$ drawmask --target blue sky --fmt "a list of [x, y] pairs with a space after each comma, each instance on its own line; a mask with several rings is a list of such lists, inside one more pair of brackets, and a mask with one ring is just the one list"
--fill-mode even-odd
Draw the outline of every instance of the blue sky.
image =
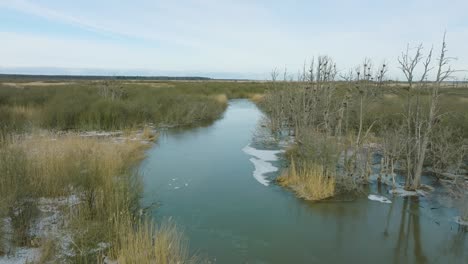
[[[386, 61], [390, 64], [389, 78], [402, 78], [395, 60], [408, 43], [413, 47], [422, 41], [429, 49], [431, 45], [438, 49], [444, 30], [447, 30], [450, 55], [459, 58], [453, 65], [459, 69], [468, 69], [468, 15], [468, 1], [392, 0], [330, 1], [254, 1], [242, 0], [232, 1], [200, 0], [164, 1], [155, 0], [139, 1], [109, 1], [0, 0], [0, 72], [37, 73], [99, 74], [186, 75], [201, 75], [213, 77], [240, 78], [266, 78], [273, 67], [286, 68], [293, 74], [302, 67], [304, 61], [318, 55], [328, 55], [334, 58], [340, 71], [346, 71], [358, 64], [366, 57], [371, 58], [377, 64]], [[466, 73], [458, 73], [458, 77], [464, 77]]]

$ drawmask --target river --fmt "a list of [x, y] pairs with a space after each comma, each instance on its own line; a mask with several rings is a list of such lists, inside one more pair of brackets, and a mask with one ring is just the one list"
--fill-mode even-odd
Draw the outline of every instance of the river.
[[216, 263], [468, 263], [468, 238], [453, 221], [453, 210], [444, 209], [428, 198], [408, 197], [391, 197], [385, 188], [369, 187], [369, 192], [387, 196], [393, 203], [387, 204], [369, 200], [366, 195], [351, 201], [308, 202], [297, 198], [289, 191], [271, 182], [280, 171], [273, 171], [281, 166], [281, 155], [274, 152], [259, 152], [258, 137], [257, 133], [262, 114], [253, 103], [246, 100], [231, 100], [223, 117], [209, 126], [189, 129], [174, 129], [163, 131], [157, 143], [148, 152], [148, 157], [142, 165], [144, 188], [143, 205], [160, 204], [150, 212], [159, 220], [170, 217], [180, 225], [189, 239], [191, 252], [204, 256]]

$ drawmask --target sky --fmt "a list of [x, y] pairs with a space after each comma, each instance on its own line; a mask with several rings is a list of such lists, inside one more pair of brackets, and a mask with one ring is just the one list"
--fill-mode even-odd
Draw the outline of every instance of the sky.
[[[424, 43], [426, 54], [431, 46], [439, 50], [443, 34], [447, 32], [449, 55], [458, 58], [452, 63], [456, 69], [468, 71], [468, 0], [456, 0], [353, 0], [311, 0], [307, 1], [291, 0], [231, 0], [141, 0], [137, 1], [99, 0], [64, 1], [60, 0], [0, 0], [0, 73], [55, 74], [156, 75], [168, 75], [181, 76], [194, 75], [218, 78], [266, 79], [273, 68], [286, 69], [292, 76], [315, 56], [328, 55], [336, 61], [339, 72], [343, 73], [356, 66], [366, 58], [371, 58], [375, 65], [385, 62], [389, 65], [388, 79], [403, 79], [398, 67], [397, 58], [408, 45], [412, 48], [420, 43]], [[468, 73], [460, 70], [455, 76], [462, 80]]]

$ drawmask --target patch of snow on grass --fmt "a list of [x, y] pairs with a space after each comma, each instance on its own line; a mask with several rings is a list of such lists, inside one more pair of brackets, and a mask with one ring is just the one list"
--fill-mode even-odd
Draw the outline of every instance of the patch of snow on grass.
[[[56, 241], [58, 246], [57, 250], [58, 250], [56, 257], [60, 258], [66, 256], [72, 256], [75, 254], [70, 250], [71, 238], [71, 234], [64, 228], [66, 224], [66, 220], [62, 211], [65, 208], [70, 208], [80, 203], [80, 198], [76, 195], [71, 195], [67, 197], [49, 198], [39, 198], [37, 202], [37, 208], [39, 211], [39, 215], [31, 227], [29, 231], [30, 236], [45, 239], [52, 239]], [[26, 247], [13, 248], [11, 235], [13, 231], [11, 227], [11, 220], [7, 218], [3, 220], [3, 227], [9, 234], [6, 238], [6, 243], [9, 253], [0, 257], [0, 263], [35, 263], [40, 259], [41, 253], [40, 248]]]
[[20, 248], [16, 248], [14, 253], [13, 254], [9, 254], [0, 257], [0, 263], [5, 264], [18, 264], [31, 263], [35, 263], [39, 261], [41, 252], [40, 248], [26, 248], [22, 247]]
[[119, 136], [123, 134], [123, 132], [121, 131], [108, 132], [106, 131], [87, 131], [82, 133], [81, 132], [81, 136], [86, 137], [106, 137]]
[[389, 199], [383, 196], [373, 194], [369, 194], [368, 197], [369, 200], [375, 201], [383, 203], [388, 203], [388, 204], [392, 203]]

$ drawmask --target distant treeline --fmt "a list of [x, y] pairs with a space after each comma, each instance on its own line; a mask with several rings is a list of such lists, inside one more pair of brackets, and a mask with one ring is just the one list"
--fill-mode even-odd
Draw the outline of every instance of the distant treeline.
[[109, 79], [128, 80], [159, 80], [163, 81], [172, 80], [179, 80], [183, 81], [196, 80], [213, 80], [207, 77], [191, 76], [183, 76], [179, 77], [175, 76], [102, 76], [80, 75], [34, 75], [12, 74], [0, 74], [0, 80], [4, 80], [39, 81], [64, 80], [105, 80]]

